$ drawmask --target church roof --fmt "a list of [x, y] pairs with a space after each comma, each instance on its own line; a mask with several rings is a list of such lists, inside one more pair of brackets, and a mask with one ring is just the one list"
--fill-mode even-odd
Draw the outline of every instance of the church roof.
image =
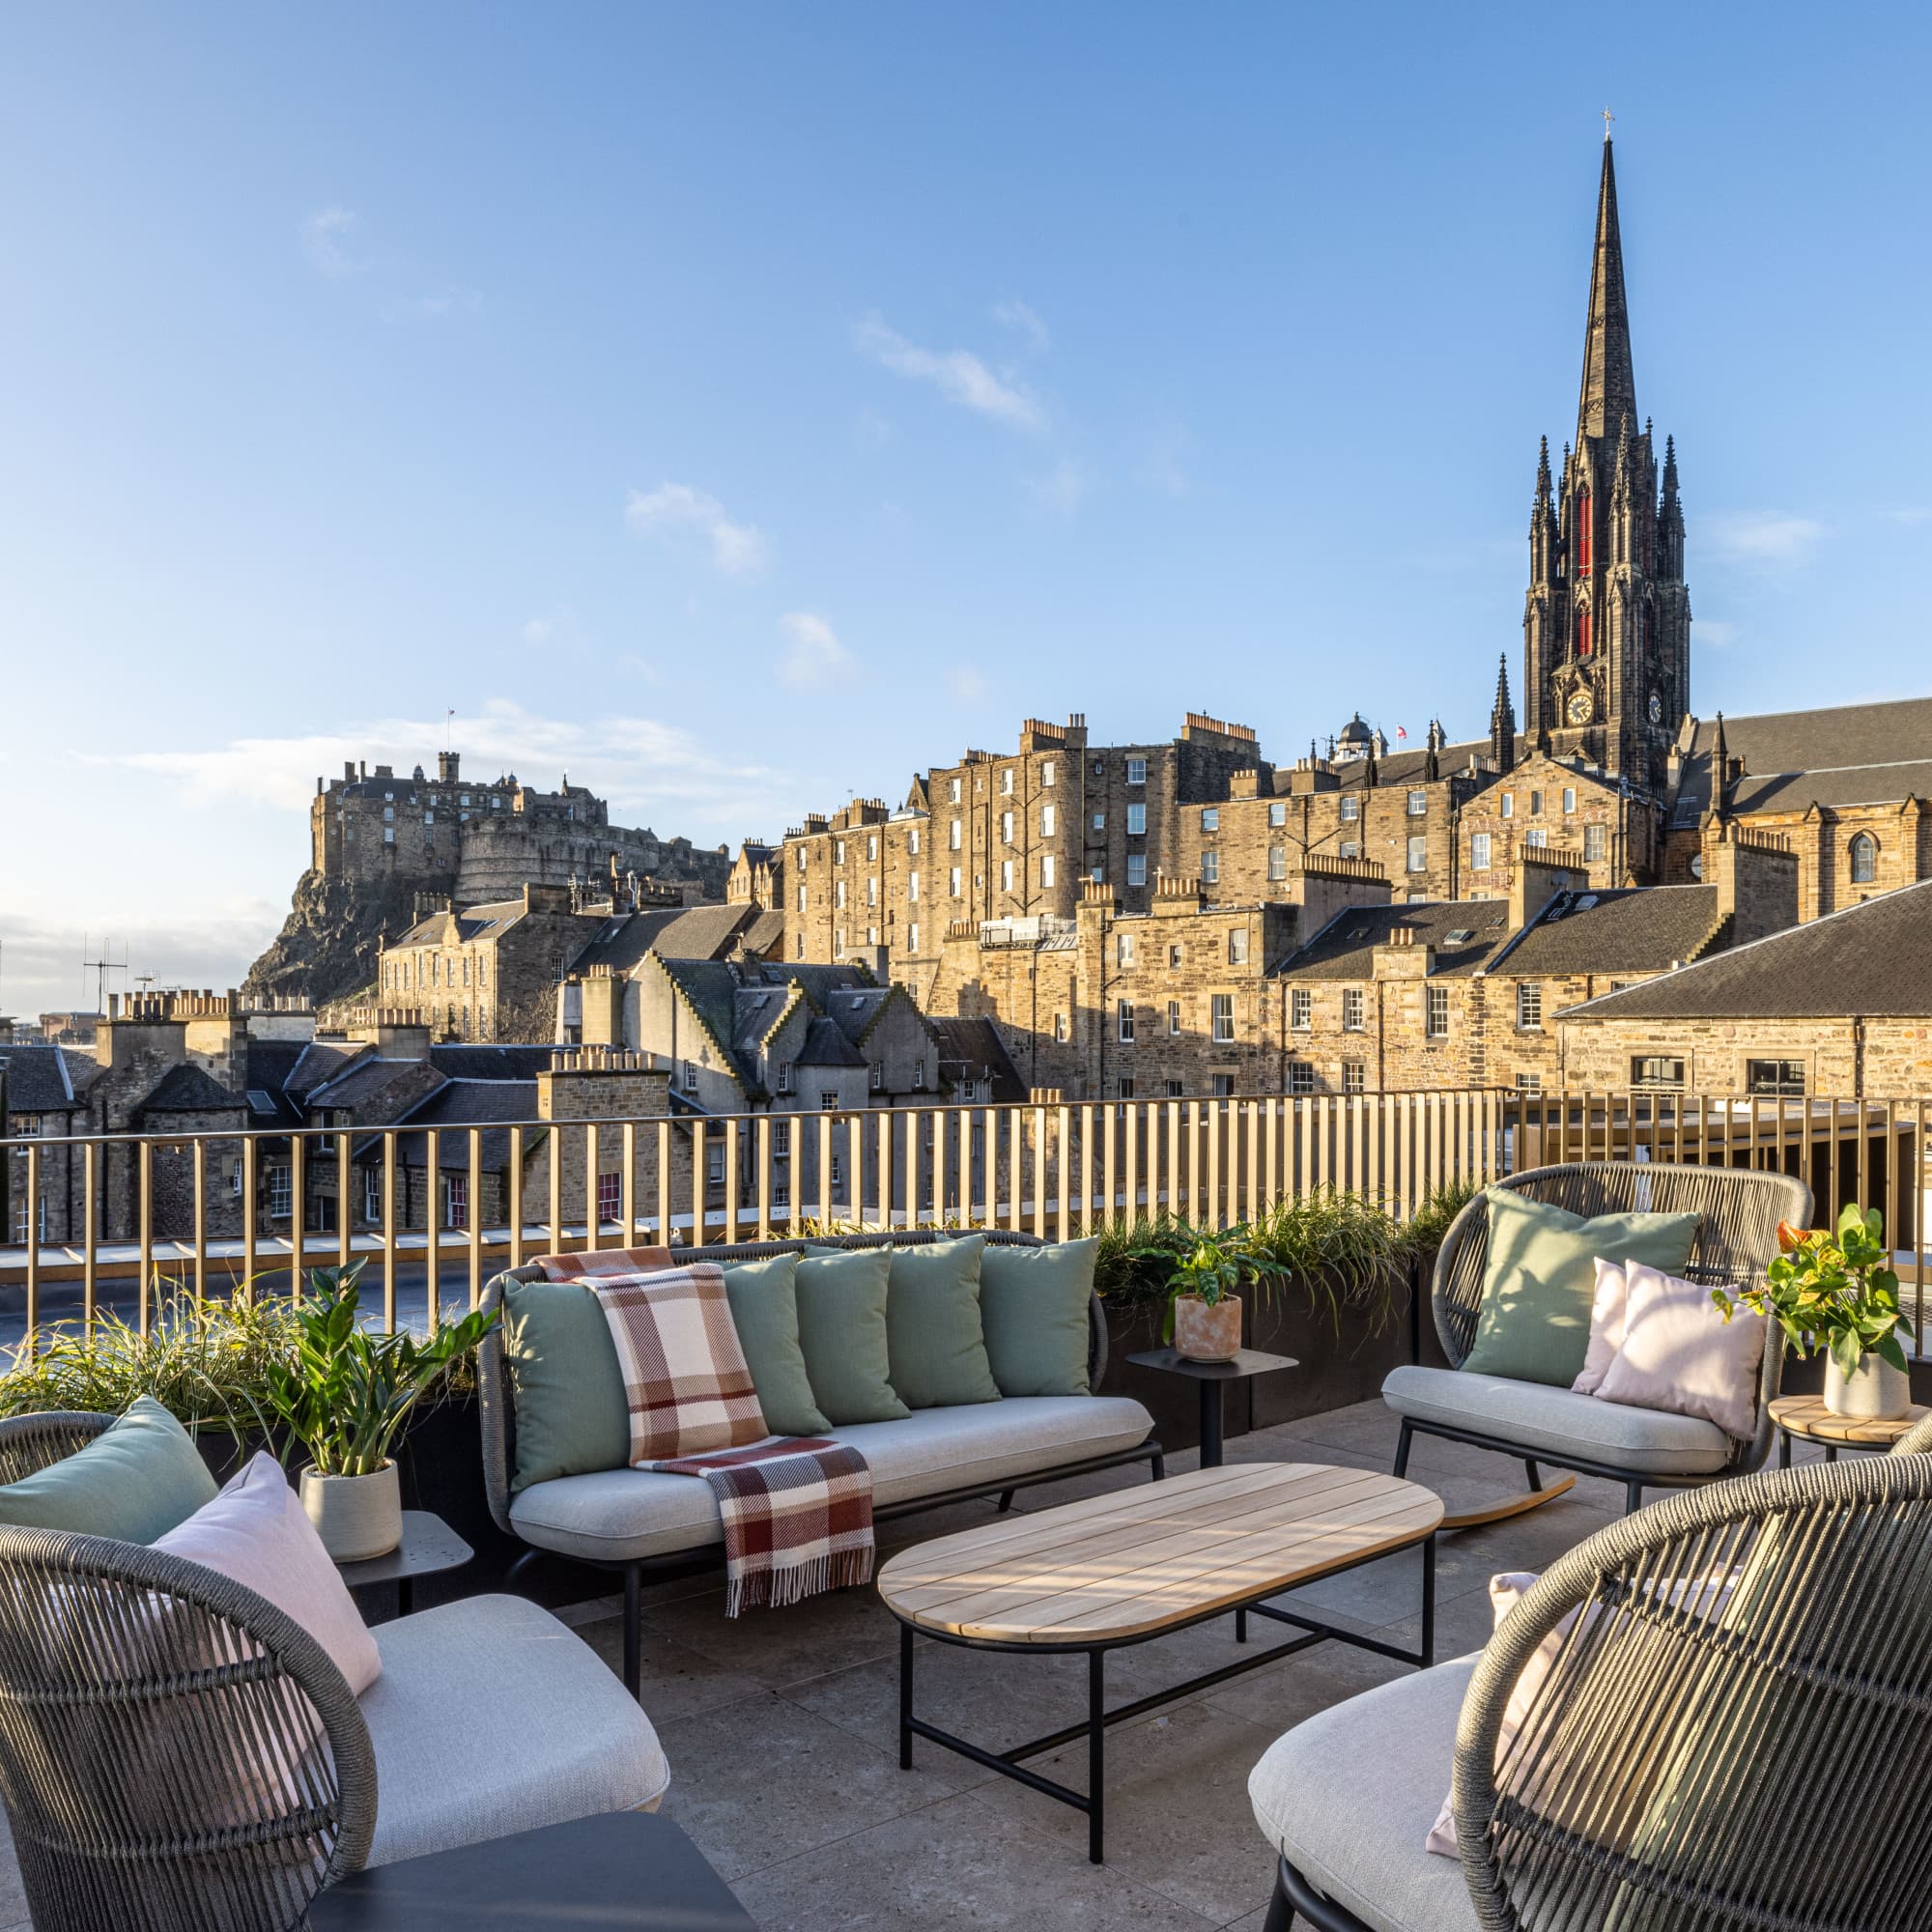
[[[1744, 774], [1731, 799], [1734, 812], [1802, 810], [1814, 803], [1827, 806], [1897, 802], [1911, 796], [1932, 798], [1932, 696], [1744, 717], [1725, 716], [1722, 728], [1729, 755], [1743, 760]], [[1717, 720], [1697, 720], [1674, 805], [1672, 824], [1680, 829], [1695, 826], [1710, 803]]]
[[1905, 1017], [1932, 1016], [1932, 882], [1927, 880], [1721, 953], [1624, 991], [1600, 997], [1565, 1011], [1568, 1020]]
[[1634, 425], [1637, 422], [1628, 312], [1618, 219], [1612, 145], [1605, 128], [1578, 417], [1578, 438], [1616, 438], [1626, 418]]

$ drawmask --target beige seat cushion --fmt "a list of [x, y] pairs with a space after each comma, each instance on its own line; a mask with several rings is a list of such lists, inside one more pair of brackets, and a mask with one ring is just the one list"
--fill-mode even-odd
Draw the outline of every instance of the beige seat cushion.
[[1404, 1365], [1391, 1372], [1383, 1383], [1384, 1400], [1398, 1414], [1420, 1423], [1438, 1423], [1497, 1438], [1562, 1466], [1566, 1455], [1640, 1473], [1662, 1475], [1711, 1475], [1725, 1469], [1734, 1444], [1719, 1427], [1701, 1418], [1639, 1408], [1561, 1388], [1454, 1370]]
[[1249, 1777], [1249, 1792], [1257, 1822], [1268, 1840], [1323, 1895], [1352, 1913], [1377, 1932], [1463, 1932], [1479, 1923], [1458, 1861], [1429, 1853], [1425, 1845], [1452, 1771], [1459, 1714], [1478, 1659], [1472, 1656], [1385, 1684], [1328, 1709], [1286, 1733], [1263, 1756]]
[[[1033, 1397], [917, 1411], [905, 1418], [836, 1428], [829, 1435], [863, 1452], [872, 1471], [875, 1506], [886, 1506], [957, 1489], [986, 1485], [1136, 1446], [1151, 1433], [1152, 1419], [1142, 1404], [1125, 1397]], [[537, 1547], [599, 1561], [622, 1561], [722, 1544], [722, 1526], [713, 1492], [701, 1478], [623, 1469], [559, 1478], [533, 1485], [512, 1499], [510, 1515], [517, 1533]]]
[[668, 1784], [668, 1763], [648, 1718], [588, 1644], [550, 1613], [523, 1599], [485, 1595], [431, 1609], [376, 1628], [383, 1673], [358, 1701], [374, 1745], [378, 1776], [378, 1815], [368, 1863], [378, 1865], [605, 1812], [654, 1807]]

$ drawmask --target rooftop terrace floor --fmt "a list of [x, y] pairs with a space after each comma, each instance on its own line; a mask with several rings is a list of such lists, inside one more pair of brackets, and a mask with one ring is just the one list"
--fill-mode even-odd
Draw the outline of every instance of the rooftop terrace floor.
[[[646, 1591], [643, 1699], [671, 1763], [666, 1805], [739, 1895], [763, 1932], [930, 1932], [1050, 1927], [1067, 1932], [1262, 1932], [1273, 1860], [1253, 1820], [1245, 1790], [1250, 1768], [1281, 1732], [1312, 1714], [1410, 1667], [1330, 1643], [1199, 1693], [1109, 1735], [1107, 1864], [1087, 1863], [1083, 1816], [922, 1741], [910, 1774], [896, 1763], [897, 1626], [870, 1590], [827, 1595], [787, 1609], [724, 1618], [721, 1583], [701, 1577]], [[1076, 1657], [1019, 1659], [924, 1642], [919, 1654], [920, 1714], [999, 1749], [1085, 1716], [1084, 1662]], [[1618, 1488], [1580, 1477], [1572, 1492], [1527, 1516], [1443, 1537], [1438, 1550], [1437, 1656], [1446, 1660], [1481, 1647], [1492, 1627], [1486, 1583], [1496, 1571], [1539, 1570], [1621, 1512]], [[1227, 1461], [1314, 1461], [1388, 1470], [1397, 1426], [1379, 1401], [1346, 1407], [1230, 1440]], [[1420, 1554], [1411, 1550], [1295, 1594], [1325, 1616], [1412, 1646], [1419, 1640]], [[1236, 1659], [1230, 1618], [1110, 1656], [1109, 1697], [1123, 1702]], [[1417, 1436], [1408, 1474], [1463, 1512], [1520, 1494], [1520, 1467], [1464, 1445]], [[882, 1525], [881, 1554], [987, 1520], [992, 1505], [980, 1502]], [[578, 1605], [564, 1615], [614, 1668], [621, 1633], [614, 1599]], [[1036, 1510], [1135, 1480], [1122, 1471], [1023, 1492], [1015, 1508]], [[10, 1845], [0, 1842], [0, 1932], [25, 1932], [28, 1921]], [[1084, 1747], [1077, 1744], [1036, 1768], [1084, 1789]], [[1169, 1459], [1175, 1473], [1196, 1465], [1192, 1453]]]

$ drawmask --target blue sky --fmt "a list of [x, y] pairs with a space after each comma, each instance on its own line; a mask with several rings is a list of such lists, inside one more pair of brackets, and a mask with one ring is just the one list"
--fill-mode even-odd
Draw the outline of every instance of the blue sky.
[[1283, 759], [1360, 708], [1386, 727], [1481, 729], [1500, 649], [1517, 665], [1535, 439], [1573, 431], [1603, 106], [1613, 106], [1639, 403], [1682, 457], [1698, 709], [1769, 709], [1928, 690], [1919, 587], [1932, 548], [1922, 79], [1932, 48], [1923, 9], [974, 8], [73, 7], [16, 11], [0, 69], [0, 1009], [73, 1002], [83, 936], [111, 931], [140, 973], [229, 984], [277, 923], [306, 854], [306, 797], [345, 756], [429, 761], [448, 712], [470, 766], [597, 783], [628, 821], [733, 843], [1012, 734], [1019, 719], [1083, 709], [1102, 739], [1169, 736], [1190, 706], [1249, 722]]

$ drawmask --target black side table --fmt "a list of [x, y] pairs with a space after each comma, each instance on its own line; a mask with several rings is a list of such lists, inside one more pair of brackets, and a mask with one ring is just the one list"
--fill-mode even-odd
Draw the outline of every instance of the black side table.
[[598, 1932], [756, 1932], [756, 1926], [685, 1833], [670, 1819], [648, 1813], [616, 1811], [356, 1872], [314, 1898], [306, 1923], [311, 1932], [543, 1932], [570, 1926], [598, 1928]]
[[397, 1617], [412, 1613], [414, 1578], [458, 1569], [471, 1560], [474, 1551], [444, 1520], [431, 1511], [406, 1510], [402, 1512], [403, 1538], [396, 1549], [378, 1557], [338, 1564], [339, 1574], [353, 1594], [387, 1585], [393, 1591]]
[[1198, 1386], [1201, 1447], [1200, 1465], [1204, 1469], [1223, 1465], [1222, 1390], [1228, 1383], [1243, 1381], [1257, 1376], [1298, 1366], [1298, 1360], [1244, 1349], [1231, 1361], [1200, 1362], [1181, 1357], [1172, 1347], [1130, 1354], [1126, 1359], [1133, 1365], [1179, 1375], [1195, 1380]]

